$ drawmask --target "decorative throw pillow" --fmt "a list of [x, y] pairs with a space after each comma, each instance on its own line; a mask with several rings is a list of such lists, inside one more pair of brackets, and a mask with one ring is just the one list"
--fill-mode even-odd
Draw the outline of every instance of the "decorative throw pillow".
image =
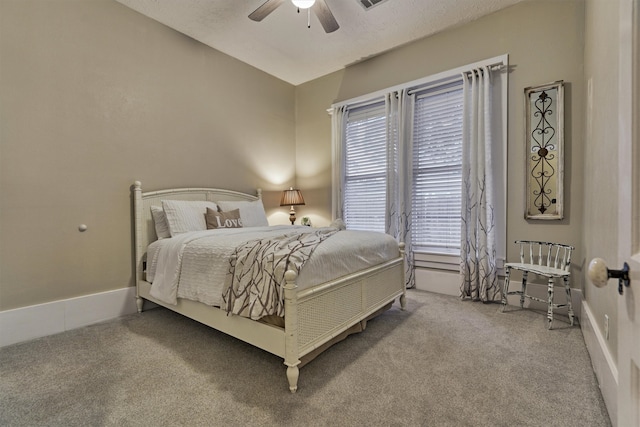
[[230, 228], [241, 228], [243, 225], [239, 209], [234, 210], [225, 212], [218, 212], [210, 208], [207, 208], [207, 213], [205, 214], [205, 218], [207, 229]]
[[244, 227], [269, 226], [262, 200], [257, 200], [255, 201], [220, 201], [216, 202], [222, 211], [230, 211], [235, 209], [239, 209], [243, 224]]
[[206, 230], [205, 214], [207, 207], [217, 211], [217, 206], [214, 202], [204, 201], [168, 200], [162, 200], [163, 209], [165, 213], [170, 233], [172, 237], [185, 232]]
[[151, 206], [150, 208], [153, 219], [157, 238], [159, 239], [170, 238], [171, 236], [168, 225], [165, 213], [162, 207], [158, 206]]

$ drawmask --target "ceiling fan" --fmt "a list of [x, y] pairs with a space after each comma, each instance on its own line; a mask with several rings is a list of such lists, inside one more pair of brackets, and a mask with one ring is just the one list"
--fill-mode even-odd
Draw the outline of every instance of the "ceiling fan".
[[[299, 9], [311, 9], [315, 13], [324, 29], [326, 33], [330, 33], [338, 29], [340, 27], [326, 4], [325, 0], [290, 0]], [[255, 21], [260, 21], [262, 20], [287, 0], [268, 0], [250, 14], [249, 18]]]

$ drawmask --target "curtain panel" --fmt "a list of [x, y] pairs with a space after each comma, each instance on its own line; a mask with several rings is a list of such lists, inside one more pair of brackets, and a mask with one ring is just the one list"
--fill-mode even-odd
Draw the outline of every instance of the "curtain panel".
[[386, 215], [386, 232], [405, 244], [405, 286], [412, 289], [415, 285], [414, 257], [411, 234], [411, 219], [412, 149], [413, 103], [416, 97], [407, 95], [407, 89], [387, 94], [387, 115], [388, 119], [387, 130], [388, 151], [387, 160], [387, 173], [388, 179]]
[[496, 217], [495, 202], [496, 190], [492, 173], [494, 169], [492, 163], [493, 155], [492, 102], [492, 81], [490, 67], [483, 67], [463, 74], [464, 95], [463, 110], [463, 124], [462, 197], [461, 261], [460, 272], [462, 281], [460, 291], [461, 298], [468, 298], [485, 302], [499, 300], [501, 297], [497, 279], [496, 248]]

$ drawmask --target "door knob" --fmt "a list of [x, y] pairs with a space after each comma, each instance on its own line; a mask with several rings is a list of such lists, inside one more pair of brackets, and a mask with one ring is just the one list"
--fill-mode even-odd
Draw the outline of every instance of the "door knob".
[[618, 291], [621, 296], [623, 293], [623, 285], [626, 287], [630, 286], [629, 269], [629, 265], [625, 262], [621, 270], [614, 270], [608, 269], [604, 260], [600, 258], [595, 258], [589, 263], [588, 273], [588, 277], [593, 284], [598, 287], [604, 287], [610, 278], [618, 278]]

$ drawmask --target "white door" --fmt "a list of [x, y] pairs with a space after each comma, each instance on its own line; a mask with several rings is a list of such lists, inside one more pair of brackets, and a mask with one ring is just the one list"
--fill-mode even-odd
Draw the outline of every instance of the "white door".
[[640, 146], [639, 142], [640, 134], [640, 90], [639, 65], [640, 49], [638, 41], [638, 22], [640, 18], [640, 0], [620, 0], [619, 103], [619, 117], [618, 226], [618, 258], [620, 265], [608, 267], [615, 269], [621, 268], [624, 262], [629, 264], [631, 282], [630, 286], [623, 289], [624, 294], [618, 297], [618, 425], [622, 427], [631, 426], [635, 427], [640, 426], [640, 206]]

